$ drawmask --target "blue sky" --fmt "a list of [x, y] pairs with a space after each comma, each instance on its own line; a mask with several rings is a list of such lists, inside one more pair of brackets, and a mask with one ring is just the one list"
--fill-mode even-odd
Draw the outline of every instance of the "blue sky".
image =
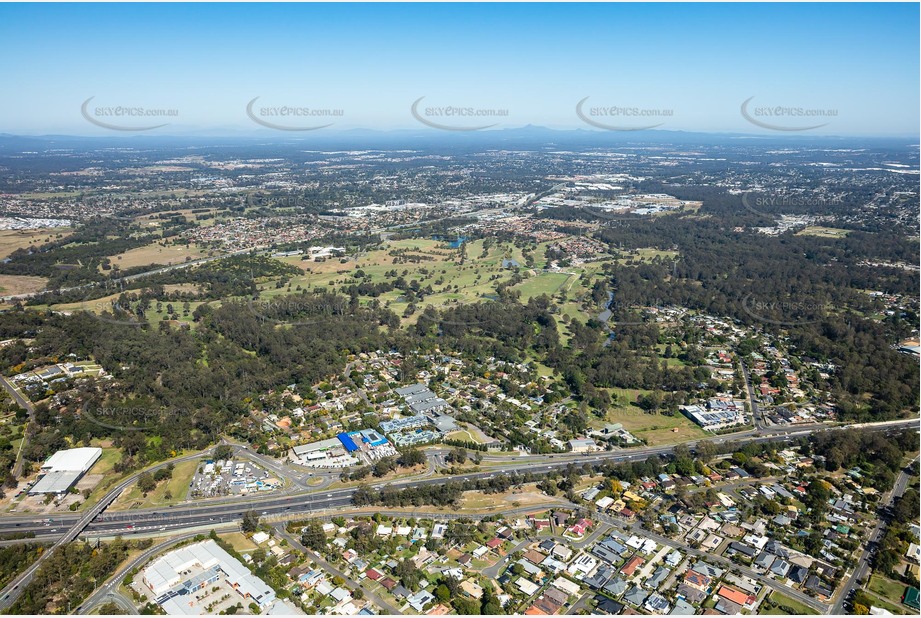
[[[0, 75], [6, 95], [0, 99], [0, 132], [23, 134], [63, 133], [81, 135], [112, 134], [84, 119], [80, 105], [91, 96], [92, 105], [176, 109], [179, 116], [162, 120], [114, 118], [125, 127], [170, 122], [156, 134], [272, 134], [246, 117], [246, 104], [258, 95], [259, 105], [341, 110], [332, 127], [322, 130], [423, 128], [409, 111], [413, 101], [425, 96], [423, 107], [454, 106], [508, 111], [495, 128], [533, 124], [557, 128], [591, 128], [576, 115], [576, 103], [589, 96], [585, 109], [614, 106], [661, 110], [662, 129], [716, 132], [772, 133], [747, 121], [740, 112], [741, 103], [752, 96], [751, 108], [781, 106], [834, 111], [813, 135], [919, 135], [919, 5], [909, 4], [684, 4], [300, 5], [198, 4], [0, 5]], [[818, 123], [785, 115], [769, 123], [793, 128]], [[651, 121], [620, 116], [603, 121], [622, 127]], [[287, 126], [316, 126], [316, 119], [284, 118]], [[447, 120], [467, 127], [466, 118]]]

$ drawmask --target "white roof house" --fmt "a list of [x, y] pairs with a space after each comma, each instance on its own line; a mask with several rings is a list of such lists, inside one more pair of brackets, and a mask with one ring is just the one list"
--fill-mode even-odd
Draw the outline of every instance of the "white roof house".
[[571, 596], [578, 594], [581, 589], [579, 585], [561, 576], [556, 579], [553, 583], [553, 585]]
[[522, 592], [527, 595], [530, 596], [537, 592], [541, 588], [538, 585], [520, 576], [515, 582], [516, 587]]
[[598, 508], [602, 510], [606, 510], [615, 502], [614, 498], [610, 496], [606, 496], [596, 501], [595, 503]]

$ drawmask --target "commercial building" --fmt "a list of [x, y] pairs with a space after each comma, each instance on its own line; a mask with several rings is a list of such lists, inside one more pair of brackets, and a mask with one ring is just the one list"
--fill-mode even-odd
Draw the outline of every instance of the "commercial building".
[[417, 414], [412, 416], [381, 422], [380, 426], [383, 432], [387, 434], [391, 441], [398, 446], [410, 446], [430, 443], [440, 441], [444, 434], [458, 430], [453, 418], [449, 416], [436, 414], [429, 416]]
[[591, 439], [574, 439], [569, 441], [570, 450], [575, 453], [585, 453], [594, 451], [598, 449], [597, 444]]
[[38, 481], [29, 491], [29, 495], [50, 494], [64, 494], [96, 463], [102, 454], [102, 449], [95, 447], [85, 447], [59, 451], [52, 455], [41, 467], [41, 476]]
[[416, 384], [396, 389], [396, 392], [403, 397], [406, 403], [415, 414], [429, 414], [438, 412], [449, 407], [448, 402], [439, 397], [423, 384]]
[[743, 410], [736, 407], [725, 407], [718, 406], [711, 409], [706, 409], [699, 405], [680, 406], [681, 412], [690, 419], [706, 430], [715, 431], [747, 423], [746, 422], [746, 417]]
[[459, 429], [453, 417], [442, 412], [450, 408], [447, 401], [438, 396], [423, 384], [415, 384], [396, 389], [396, 393], [402, 397], [413, 415], [391, 421], [381, 422], [381, 428], [397, 446], [407, 446], [423, 444], [439, 441], [443, 436]]
[[431, 425], [431, 421], [424, 415], [416, 415], [414, 416], [401, 418], [390, 421], [385, 421], [380, 423], [381, 429], [389, 436], [392, 434], [426, 427]]
[[222, 581], [244, 599], [244, 605], [251, 602], [264, 609], [276, 599], [274, 590], [223, 549], [213, 539], [175, 550], [155, 560], [143, 572], [143, 583], [154, 595], [157, 603], [170, 615], [197, 615], [205, 612], [194, 601], [192, 593]]
[[293, 447], [289, 454], [291, 460], [308, 467], [342, 468], [363, 463], [372, 463], [384, 457], [396, 455], [396, 451], [384, 436], [372, 429], [364, 429], [359, 431], [343, 432], [333, 438]]
[[373, 462], [388, 456], [395, 456], [397, 452], [387, 439], [376, 431], [371, 429], [364, 429], [359, 431], [345, 432], [338, 434], [337, 438], [347, 453], [352, 456], [369, 463]]
[[290, 456], [292, 460], [305, 466], [331, 468], [340, 468], [358, 464], [359, 460], [348, 453], [339, 438], [333, 438], [304, 445], [296, 446], [291, 449]]

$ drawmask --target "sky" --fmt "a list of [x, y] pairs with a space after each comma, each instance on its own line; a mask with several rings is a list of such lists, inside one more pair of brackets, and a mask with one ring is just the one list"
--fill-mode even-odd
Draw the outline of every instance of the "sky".
[[262, 135], [357, 129], [500, 129], [536, 125], [557, 129], [621, 130], [651, 127], [667, 130], [785, 135], [919, 136], [919, 4], [662, 4], [0, 4], [0, 132], [18, 134], [108, 135], [147, 132], [163, 135]]

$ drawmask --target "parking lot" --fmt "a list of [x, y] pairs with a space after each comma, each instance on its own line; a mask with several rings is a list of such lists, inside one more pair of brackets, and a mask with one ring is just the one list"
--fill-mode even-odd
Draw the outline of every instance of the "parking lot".
[[209, 459], [201, 462], [190, 483], [189, 498], [203, 498], [233, 495], [245, 495], [250, 493], [275, 490], [281, 483], [262, 468], [249, 461], [235, 460], [214, 461]]

